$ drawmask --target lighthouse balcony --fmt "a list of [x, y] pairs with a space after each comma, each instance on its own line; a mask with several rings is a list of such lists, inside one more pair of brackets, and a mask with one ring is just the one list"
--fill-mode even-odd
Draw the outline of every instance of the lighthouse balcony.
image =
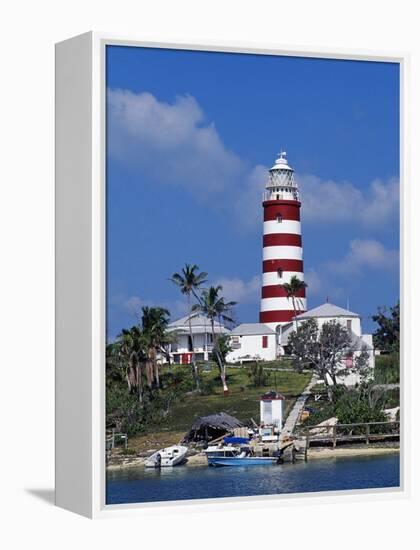
[[291, 187], [280, 191], [278, 187], [269, 187], [264, 191], [262, 196], [263, 202], [279, 200], [298, 201], [300, 200], [299, 193], [297, 188]]

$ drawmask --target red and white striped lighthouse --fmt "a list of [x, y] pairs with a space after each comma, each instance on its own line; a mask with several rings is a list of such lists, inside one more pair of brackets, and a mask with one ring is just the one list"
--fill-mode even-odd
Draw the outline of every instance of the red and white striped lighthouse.
[[[264, 219], [263, 242], [263, 271], [262, 294], [260, 313], [260, 322], [266, 324], [279, 333], [282, 325], [290, 322], [294, 316], [293, 305], [281, 285], [290, 281], [292, 276], [296, 275], [300, 280], [304, 281], [302, 250], [299, 191], [294, 176], [294, 170], [287, 164], [286, 153], [282, 151], [270, 171], [263, 198]], [[305, 288], [296, 296], [296, 306], [300, 313], [306, 311], [306, 301]]]

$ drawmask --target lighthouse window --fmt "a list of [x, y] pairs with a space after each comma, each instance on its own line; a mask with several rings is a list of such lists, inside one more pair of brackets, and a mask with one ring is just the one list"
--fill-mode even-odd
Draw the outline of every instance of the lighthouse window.
[[276, 219], [278, 223], [281, 223], [282, 222], [282, 218], [281, 214], [277, 214]]
[[283, 271], [282, 269], [278, 269], [277, 272], [279, 278], [281, 279], [283, 276]]

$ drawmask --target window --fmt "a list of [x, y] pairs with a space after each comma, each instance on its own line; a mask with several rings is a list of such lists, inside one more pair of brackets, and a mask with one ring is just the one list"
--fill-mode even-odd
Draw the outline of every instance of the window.
[[276, 217], [277, 223], [282, 223], [282, 218], [281, 214], [277, 214]]
[[278, 269], [277, 271], [278, 277], [279, 278], [281, 279], [283, 276], [283, 271], [282, 269]]
[[236, 336], [235, 336], [231, 338], [231, 347], [234, 349], [239, 349], [241, 348], [241, 344], [240, 337]]
[[349, 333], [352, 331], [352, 322], [351, 320], [347, 320], [347, 329]]
[[263, 337], [262, 335], [262, 346], [263, 348], [267, 348], [268, 346], [268, 336], [264, 335]]

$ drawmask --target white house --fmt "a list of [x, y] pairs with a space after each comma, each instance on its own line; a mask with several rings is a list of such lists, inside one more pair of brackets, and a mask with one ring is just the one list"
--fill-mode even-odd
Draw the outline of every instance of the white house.
[[[295, 317], [298, 323], [311, 319], [315, 319], [320, 327], [327, 322], [334, 321], [338, 322], [350, 332], [354, 353], [349, 353], [345, 360], [345, 365], [350, 369], [353, 365], [354, 357], [360, 355], [364, 349], [369, 355], [369, 365], [373, 372], [375, 361], [375, 355], [372, 338], [372, 334], [362, 334], [361, 321], [360, 315], [335, 305], [328, 302]], [[280, 341], [281, 351], [287, 353], [288, 340], [291, 333], [295, 328], [295, 322], [282, 326]], [[360, 381], [360, 376], [354, 373], [350, 373], [346, 376], [341, 378], [340, 382], [344, 383], [349, 386], [354, 385]]]
[[276, 359], [277, 349], [277, 336], [275, 331], [266, 325], [261, 323], [244, 323], [233, 329], [230, 333], [231, 338], [230, 343], [233, 349], [227, 356], [227, 362], [231, 363], [258, 360], [270, 361]]
[[[226, 359], [228, 363], [241, 363], [249, 361], [272, 361], [280, 356], [288, 354], [288, 342], [290, 335], [296, 326], [294, 321], [281, 326], [280, 334], [264, 323], [244, 323], [230, 331], [219, 322], [215, 321], [215, 335], [224, 334], [229, 334], [232, 351], [228, 354]], [[343, 325], [350, 333], [354, 350], [345, 358], [345, 364], [349, 369], [349, 374], [339, 381], [351, 387], [360, 381], [360, 376], [350, 371], [355, 358], [364, 350], [369, 354], [369, 365], [373, 371], [375, 363], [375, 352], [372, 341], [372, 334], [362, 334], [361, 319], [360, 315], [335, 305], [327, 302], [296, 317], [298, 324], [310, 319], [315, 319], [320, 327], [330, 321], [336, 321]], [[209, 319], [201, 315], [191, 316], [191, 321], [193, 336], [193, 343], [191, 340], [187, 316], [171, 323], [167, 329], [175, 335], [175, 341], [167, 348], [172, 362], [189, 364], [192, 358], [193, 344], [197, 360], [210, 360], [213, 347], [213, 341], [211, 325]]]
[[[193, 348], [193, 344], [196, 358], [199, 361], [203, 360], [206, 361], [210, 358], [213, 347], [213, 342], [212, 329], [210, 321], [207, 317], [200, 315], [195, 316], [191, 316], [191, 323], [193, 338], [193, 343], [191, 339], [188, 320], [190, 316], [186, 316], [173, 322], [168, 325], [168, 332], [173, 333], [175, 337], [175, 341], [168, 346], [168, 352], [172, 361], [176, 363], [187, 364], [191, 363]], [[216, 335], [221, 334], [229, 334], [229, 330], [215, 320], [214, 325], [214, 330]]]

